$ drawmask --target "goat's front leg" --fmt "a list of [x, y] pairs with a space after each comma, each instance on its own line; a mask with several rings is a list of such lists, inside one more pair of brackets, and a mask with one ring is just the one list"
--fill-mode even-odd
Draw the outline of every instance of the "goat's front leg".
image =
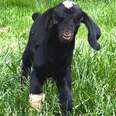
[[25, 50], [23, 54], [22, 61], [22, 69], [21, 82], [21, 88], [25, 82], [26, 79], [28, 79], [28, 77], [31, 71], [32, 61], [32, 56], [31, 52], [29, 48], [29, 45], [28, 45]]
[[56, 80], [58, 81], [56, 81], [59, 92], [60, 108], [61, 106], [62, 114], [64, 116], [69, 116], [70, 112], [71, 114], [72, 108], [72, 101], [71, 86], [71, 74], [69, 73], [71, 73], [70, 69], [68, 69], [63, 72], [58, 74], [57, 79]]
[[37, 110], [41, 110], [42, 106], [42, 102], [43, 102], [45, 98], [45, 94], [43, 93], [42, 92], [42, 87], [45, 80], [44, 79], [42, 73], [35, 69], [33, 69], [33, 70], [30, 82], [30, 91], [29, 100], [30, 104], [33, 108]]

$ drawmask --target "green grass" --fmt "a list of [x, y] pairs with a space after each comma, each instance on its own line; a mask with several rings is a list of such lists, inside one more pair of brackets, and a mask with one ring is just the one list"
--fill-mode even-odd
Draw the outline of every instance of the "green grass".
[[[102, 35], [99, 41], [102, 47], [100, 51], [95, 51], [91, 49], [87, 41], [87, 31], [84, 25], [82, 25], [77, 36], [72, 67], [72, 75], [73, 83], [72, 81], [73, 95], [73, 111], [72, 116], [76, 116], [80, 115], [87, 116], [116, 116], [116, 0], [111, 0], [78, 0], [78, 2], [83, 9], [93, 18], [100, 27], [102, 32]], [[31, 16], [34, 11], [38, 11], [43, 12], [48, 8], [57, 4], [61, 0], [49, 0], [49, 3], [45, 0], [38, 0], [38, 2], [35, 0], [29, 2], [29, 0], [0, 0], [0, 29], [5, 27], [6, 31], [0, 33], [0, 116], [28, 116], [30, 107], [28, 101], [28, 94], [29, 82], [27, 82], [27, 86], [24, 87], [24, 92], [20, 91], [20, 74], [21, 70], [20, 69], [22, 53], [25, 47], [28, 40], [29, 29], [30, 29], [32, 22]], [[51, 116], [60, 115], [60, 110], [58, 102], [57, 93], [57, 89], [54, 83], [48, 80], [44, 87], [44, 91], [46, 95], [46, 98], [42, 112], [38, 113], [37, 111], [33, 111], [33, 116]]]

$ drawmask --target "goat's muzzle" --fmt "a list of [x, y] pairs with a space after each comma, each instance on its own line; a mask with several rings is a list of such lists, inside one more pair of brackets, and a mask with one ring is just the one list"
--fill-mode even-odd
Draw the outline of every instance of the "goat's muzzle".
[[73, 32], [69, 30], [61, 32], [60, 31], [59, 37], [60, 41], [64, 43], [68, 43], [72, 41], [73, 39]]
[[65, 31], [62, 36], [62, 38], [66, 40], [70, 40], [72, 36], [72, 33], [69, 31]]

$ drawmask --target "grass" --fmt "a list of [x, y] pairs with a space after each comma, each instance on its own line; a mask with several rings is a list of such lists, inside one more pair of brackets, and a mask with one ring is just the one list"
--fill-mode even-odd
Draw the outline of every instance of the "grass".
[[[98, 0], [100, 1], [92, 0], [78, 0], [78, 2], [82, 8], [91, 16], [93, 20], [95, 20], [100, 27], [102, 32], [102, 35], [99, 41], [102, 47], [100, 51], [95, 51], [88, 46], [87, 37], [87, 31], [84, 25], [82, 25], [77, 36], [72, 67], [72, 77], [73, 81], [72, 85], [73, 89], [73, 111], [72, 116], [76, 116], [80, 115], [85, 116], [116, 116], [116, 25], [116, 15], [115, 17], [116, 11], [116, 0]], [[48, 8], [57, 4], [61, 0], [51, 0], [48, 2], [45, 0], [38, 1], [34, 0], [30, 2], [27, 0], [5, 0], [0, 2], [0, 116], [28, 116], [30, 111], [29, 112], [30, 107], [28, 101], [28, 94], [29, 82], [27, 82], [27, 87], [26, 85], [23, 92], [20, 91], [20, 69], [22, 53], [27, 43], [29, 30], [31, 26], [32, 22], [31, 16], [34, 11], [38, 11], [43, 12]], [[60, 110], [58, 102], [57, 93], [57, 89], [54, 83], [48, 80], [44, 87], [44, 91], [46, 95], [46, 98], [42, 112], [33, 111], [32, 116], [51, 116], [60, 115]]]

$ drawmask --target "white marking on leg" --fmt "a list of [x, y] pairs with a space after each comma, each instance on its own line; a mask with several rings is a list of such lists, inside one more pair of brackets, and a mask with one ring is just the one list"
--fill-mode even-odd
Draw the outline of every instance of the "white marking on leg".
[[39, 94], [30, 94], [29, 97], [29, 102], [32, 108], [33, 108], [39, 111], [42, 109], [42, 102], [44, 102], [45, 98], [45, 94], [43, 93]]

